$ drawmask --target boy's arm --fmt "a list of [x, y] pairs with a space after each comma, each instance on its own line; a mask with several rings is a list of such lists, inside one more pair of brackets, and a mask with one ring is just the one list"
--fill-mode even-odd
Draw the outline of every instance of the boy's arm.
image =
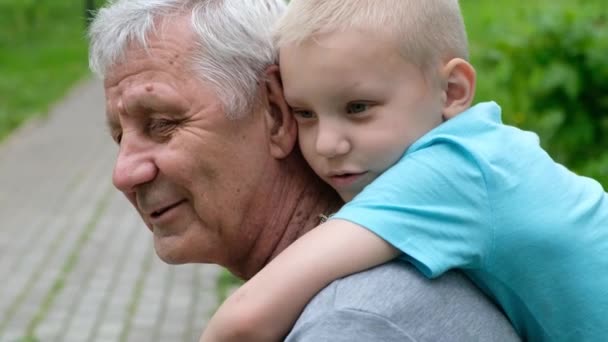
[[400, 253], [386, 242], [373, 233], [353, 223], [338, 219], [332, 219], [314, 229], [297, 240], [226, 300], [211, 319], [201, 338], [201, 342], [218, 341], [278, 341], [285, 337], [303, 309], [316, 293], [334, 280], [383, 263], [395, 257]]

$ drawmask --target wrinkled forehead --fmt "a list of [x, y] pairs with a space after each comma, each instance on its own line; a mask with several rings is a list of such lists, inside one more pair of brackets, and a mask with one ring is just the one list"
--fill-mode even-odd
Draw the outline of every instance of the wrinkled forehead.
[[163, 25], [149, 34], [145, 46], [137, 40], [132, 40], [127, 46], [122, 57], [105, 71], [104, 83], [106, 102], [106, 114], [110, 122], [117, 122], [116, 116], [120, 113], [135, 113], [143, 110], [156, 112], [171, 111], [185, 111], [188, 107], [187, 102], [196, 96], [211, 96], [209, 87], [205, 87], [199, 79], [193, 76], [192, 57], [195, 46], [192, 31], [187, 21], [173, 21], [178, 24]]
[[160, 20], [155, 20], [155, 23], [144, 37], [133, 37], [126, 42], [122, 54], [116, 57], [114, 62], [106, 70], [104, 77], [105, 88], [117, 85], [124, 78], [148, 69], [172, 70], [172, 72], [181, 71], [191, 77], [191, 63], [194, 51], [198, 48], [193, 30], [188, 15], [173, 15]]

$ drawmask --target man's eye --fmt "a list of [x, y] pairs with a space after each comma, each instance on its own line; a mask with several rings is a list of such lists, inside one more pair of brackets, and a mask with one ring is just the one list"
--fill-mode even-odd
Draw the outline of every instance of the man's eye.
[[175, 127], [177, 124], [177, 122], [173, 120], [163, 119], [152, 119], [148, 125], [148, 129], [151, 134], [167, 134], [171, 132]]
[[298, 118], [302, 119], [311, 119], [315, 117], [314, 113], [312, 111], [308, 110], [294, 110], [293, 113], [297, 120]]
[[361, 113], [368, 110], [371, 106], [371, 104], [363, 102], [354, 102], [347, 104], [346, 111], [349, 114], [356, 114]]

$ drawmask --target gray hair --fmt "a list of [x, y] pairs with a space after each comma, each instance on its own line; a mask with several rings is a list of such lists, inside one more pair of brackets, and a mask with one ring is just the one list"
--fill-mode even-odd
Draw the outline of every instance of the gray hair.
[[272, 41], [272, 27], [283, 12], [286, 6], [283, 0], [110, 0], [106, 6], [99, 10], [89, 30], [90, 45], [89, 64], [92, 71], [103, 78], [110, 67], [123, 61], [127, 47], [133, 41], [147, 48], [147, 34], [155, 31], [159, 20], [170, 16], [191, 13], [191, 24], [197, 40], [197, 47], [191, 56], [193, 70], [201, 79], [213, 85], [224, 106], [225, 111], [229, 117], [236, 118], [250, 112], [255, 104], [257, 97], [258, 82], [263, 78], [266, 67], [277, 62], [277, 51]]

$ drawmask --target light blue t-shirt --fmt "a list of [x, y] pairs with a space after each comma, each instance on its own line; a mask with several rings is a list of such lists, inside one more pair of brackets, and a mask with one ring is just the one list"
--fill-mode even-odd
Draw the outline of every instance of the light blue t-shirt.
[[578, 176], [552, 160], [540, 146], [537, 135], [502, 124], [499, 106], [492, 102], [479, 104], [440, 125], [415, 142], [396, 165], [385, 172], [332, 217], [354, 222], [372, 231], [405, 253], [404, 257], [428, 277], [435, 277], [453, 268], [461, 268], [481, 288], [499, 303], [520, 335], [531, 341], [608, 341], [608, 196], [600, 184], [589, 178]]

